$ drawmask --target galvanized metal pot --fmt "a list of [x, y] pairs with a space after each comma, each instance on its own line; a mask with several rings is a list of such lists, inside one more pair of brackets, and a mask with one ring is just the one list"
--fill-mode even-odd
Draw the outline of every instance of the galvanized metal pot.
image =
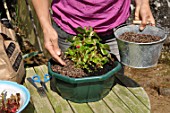
[[[157, 65], [158, 60], [160, 56], [163, 45], [164, 42], [167, 37], [167, 36], [166, 32], [162, 29], [157, 27], [149, 26], [149, 25], [142, 31], [139, 30], [139, 25], [125, 25], [127, 26], [120, 27], [118, 28], [114, 31], [118, 45], [120, 57], [122, 64], [135, 68], [147, 68], [152, 67], [156, 65]], [[142, 43], [130, 42], [120, 39], [119, 36], [126, 32], [133, 32], [141, 34], [147, 34], [155, 36], [157, 36], [161, 37], [161, 40], [155, 42], [147, 43]]]

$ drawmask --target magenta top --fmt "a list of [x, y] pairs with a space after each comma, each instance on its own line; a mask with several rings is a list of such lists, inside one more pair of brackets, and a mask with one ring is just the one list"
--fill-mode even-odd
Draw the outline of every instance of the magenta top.
[[90, 26], [94, 28], [96, 32], [101, 33], [103, 33], [113, 29], [115, 27], [125, 22], [129, 16], [130, 14], [130, 4], [131, 0], [53, 0], [52, 4], [53, 16], [54, 21], [66, 32], [72, 34], [76, 34], [75, 29], [75, 28], [80, 27]]

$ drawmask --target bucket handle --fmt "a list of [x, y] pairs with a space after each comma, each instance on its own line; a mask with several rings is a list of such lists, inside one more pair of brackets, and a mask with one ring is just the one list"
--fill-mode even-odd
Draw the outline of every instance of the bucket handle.
[[135, 22], [130, 23], [126, 23], [126, 22], [114, 28], [113, 29], [114, 32], [118, 29], [125, 26], [130, 25], [139, 25], [139, 23], [133, 23]]
[[[140, 25], [142, 21], [140, 20], [133, 20], [133, 22], [131, 23], [124, 23], [118, 26], [113, 29], [114, 32], [118, 29], [125, 26], [130, 25]], [[149, 25], [149, 24], [150, 23], [146, 24]]]
[[[140, 25], [141, 21], [133, 21], [133, 23], [124, 23], [114, 28], [113, 29], [114, 32], [118, 29], [125, 26], [130, 25]], [[158, 28], [163, 29], [161, 30], [165, 31], [165, 33], [166, 35], [170, 34], [170, 31], [165, 28], [160, 26], [155, 26]], [[148, 25], [149, 25], [149, 24], [148, 23]]]
[[114, 28], [113, 29], [114, 32], [118, 29], [125, 26], [129, 25], [133, 25], [130, 23], [124, 23]]
[[[161, 30], [165, 31], [165, 33], [166, 35], [170, 33], [169, 30], [166, 29], [166, 28], [159, 26], [155, 26], [158, 28], [163, 29]], [[140, 20], [135, 20], [134, 19], [133, 24], [140, 25], [142, 21]], [[147, 25], [150, 25], [150, 23], [147, 23]]]

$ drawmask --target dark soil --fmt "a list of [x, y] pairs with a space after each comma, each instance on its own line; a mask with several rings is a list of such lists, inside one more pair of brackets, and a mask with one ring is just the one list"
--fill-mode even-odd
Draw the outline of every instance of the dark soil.
[[158, 41], [162, 38], [159, 38], [161, 37], [155, 36], [144, 34], [139, 34], [132, 32], [126, 32], [122, 34], [122, 36], [121, 34], [119, 38], [130, 42], [145, 43], [153, 42]]
[[64, 55], [62, 55], [61, 58], [65, 61], [67, 65], [65, 66], [63, 66], [58, 63], [54, 61], [51, 62], [52, 66], [51, 67], [53, 71], [63, 75], [75, 78], [77, 78], [91, 76], [95, 76], [102, 75], [113, 69], [115, 66], [114, 67], [114, 63], [115, 62], [111, 61], [103, 66], [105, 67], [103, 68], [101, 68], [93, 72], [88, 73], [87, 71], [80, 68], [77, 68], [74, 63], [75, 62], [73, 62]]

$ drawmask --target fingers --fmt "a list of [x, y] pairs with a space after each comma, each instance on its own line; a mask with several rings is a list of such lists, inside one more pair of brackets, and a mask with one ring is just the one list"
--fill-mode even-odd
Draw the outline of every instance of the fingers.
[[153, 14], [150, 14], [146, 15], [141, 15], [141, 19], [140, 19], [136, 16], [135, 15], [135, 20], [133, 20], [133, 24], [140, 24], [139, 30], [140, 29], [141, 30], [144, 30], [147, 24], [148, 25], [155, 26], [155, 20], [152, 15]]
[[58, 41], [55, 37], [55, 39], [51, 39], [51, 42], [53, 46], [53, 49], [56, 55], [57, 54], [59, 57], [61, 54], [61, 50], [60, 50], [58, 45]]
[[57, 36], [58, 38], [57, 34], [54, 33], [51, 37], [50, 34], [45, 35], [45, 36], [49, 36], [50, 37], [45, 37], [45, 43], [44, 41], [45, 47], [56, 62], [58, 62], [62, 65], [66, 65], [66, 63], [60, 58], [61, 52], [61, 51], [58, 45], [58, 40]]
[[141, 7], [140, 6], [136, 6], [135, 13], [135, 21], [134, 19], [133, 24], [140, 24], [140, 25], [139, 29], [142, 30], [146, 27], [147, 23], [147, 21], [145, 17], [142, 17], [142, 22], [140, 16], [141, 16], [140, 13], [141, 8], [140, 10]]
[[140, 16], [139, 15], [140, 11], [140, 7], [138, 5], [135, 9], [135, 20], [140, 20]]
[[[137, 22], [137, 24], [141, 24], [140, 25], [139, 29], [141, 30], [145, 30], [144, 29], [146, 26], [147, 25], [155, 26], [155, 21], [153, 16], [148, 2], [146, 2], [136, 1], [135, 17], [134, 21], [135, 20], [133, 23]], [[139, 23], [140, 22], [142, 23]]]
[[144, 28], [146, 27], [148, 20], [147, 22], [147, 18], [143, 18], [143, 20], [142, 20], [139, 28], [141, 31], [145, 29]]
[[139, 29], [141, 30], [145, 30], [143, 29], [147, 26], [145, 25], [155, 26], [155, 20], [154, 19], [148, 20], [150, 19], [146, 20], [148, 19], [143, 19], [143, 21], [139, 20], [133, 20], [133, 24], [139, 24], [140, 25]]
[[56, 62], [58, 62], [62, 65], [66, 65], [66, 63], [61, 59], [60, 54], [61, 56], [61, 51], [58, 45], [58, 35], [56, 31], [51, 27], [48, 27], [50, 28], [45, 31], [47, 32], [44, 32], [44, 43], [45, 47], [50, 54]]
[[151, 26], [155, 26], [155, 18], [154, 20], [153, 15], [149, 20], [149, 22]]
[[145, 17], [145, 15], [142, 19], [141, 25], [140, 26], [140, 30], [142, 30], [147, 26], [145, 25], [155, 26], [155, 20], [152, 15], [152, 14], [149, 15]]
[[133, 24], [139, 24], [140, 25], [139, 28], [140, 30], [144, 30], [145, 26], [146, 28], [147, 22], [146, 21], [136, 20], [135, 21], [134, 19]]
[[[61, 55], [61, 50], [59, 48], [56, 48], [54, 49], [54, 46], [53, 45], [47, 45], [45, 46], [46, 48], [49, 52], [55, 61], [60, 63], [61, 65], [66, 65], [66, 63], [60, 58], [60, 55]], [[58, 45], [58, 44], [57, 44]], [[55, 50], [55, 51], [54, 51]]]

